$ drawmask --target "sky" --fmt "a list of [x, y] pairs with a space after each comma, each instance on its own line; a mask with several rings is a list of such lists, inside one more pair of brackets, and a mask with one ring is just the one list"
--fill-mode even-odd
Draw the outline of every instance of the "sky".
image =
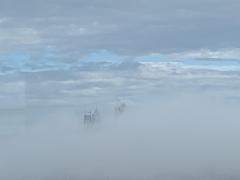
[[240, 59], [240, 46], [238, 36], [239, 24], [239, 3], [235, 0], [204, 0], [200, 1], [180, 0], [171, 0], [167, 1], [157, 0], [94, 0], [90, 1], [84, 0], [45, 0], [41, 1], [37, 0], [0, 0], [0, 62], [2, 66], [1, 73], [6, 73], [7, 69], [17, 69], [20, 71], [26, 71], [25, 63], [29, 69], [36, 69], [36, 64], [41, 64], [41, 68], [49, 69], [49, 64], [52, 64], [57, 69], [68, 68], [74, 64], [86, 61], [119, 61], [124, 60], [129, 61], [140, 60], [144, 59], [158, 61], [163, 59], [168, 61], [185, 58], [190, 59], [202, 58], [219, 59]]
[[[114, 180], [131, 179], [154, 179], [166, 177], [170, 180], [187, 179], [201, 180], [210, 179], [239, 179], [239, 145], [240, 69], [240, 41], [239, 37], [240, 21], [240, 3], [236, 0], [93, 0], [0, 0], [0, 160], [0, 179], [94, 179]], [[102, 120], [92, 128], [86, 128], [83, 123], [84, 113], [98, 107]], [[116, 116], [114, 109], [118, 101], [126, 103], [126, 111], [120, 116]]]

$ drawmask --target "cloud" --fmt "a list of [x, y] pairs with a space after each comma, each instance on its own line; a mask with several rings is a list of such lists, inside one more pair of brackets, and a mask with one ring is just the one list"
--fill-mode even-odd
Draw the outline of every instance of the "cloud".
[[[226, 1], [204, 0], [200, 2], [186, 0], [180, 1], [175, 0], [167, 1], [148, 0], [113, 1], [105, 0], [101, 1], [69, 0], [71, 1], [63, 0], [58, 1], [54, 0], [47, 1], [25, 0], [19, 2], [11, 0], [1, 0], [0, 12], [1, 22], [1, 30], [2, 36], [6, 37], [10, 49], [19, 49], [19, 44], [14, 43], [15, 40], [22, 43], [21, 48], [29, 50], [37, 49], [47, 47], [54, 47], [62, 51], [68, 52], [72, 52], [88, 53], [103, 49], [127, 55], [142, 55], [152, 53], [173, 52], [186, 51], [200, 49], [239, 48], [238, 30], [239, 26], [239, 8], [238, 3], [234, 0]], [[2, 38], [0, 44], [4, 44]], [[9, 38], [10, 34], [13, 38]], [[28, 46], [29, 42], [32, 46]]]
[[[147, 94], [156, 95], [160, 92], [164, 94], [173, 94], [177, 92], [202, 90], [203, 91], [216, 91], [216, 94], [223, 92], [225, 93], [226, 98], [238, 99], [239, 78], [239, 60], [232, 61], [223, 59], [221, 60], [204, 60], [200, 59], [192, 60], [175, 60], [171, 61], [165, 60], [143, 62], [139, 61], [131, 62], [125, 59], [121, 62], [91, 62], [77, 61], [73, 63], [67, 68], [60, 61], [59, 65], [55, 60], [53, 62], [49, 61], [40, 61], [35, 64], [35, 69], [26, 68], [21, 71], [17, 69], [2, 69], [2, 74], [0, 77], [1, 88], [5, 87], [7, 81], [16, 85], [20, 82], [24, 82], [21, 93], [7, 93], [8, 89], [4, 91], [3, 96], [8, 97], [18, 96], [25, 100], [26, 104], [43, 105], [68, 105], [92, 102], [109, 102], [117, 97], [122, 96], [133, 101]], [[4, 106], [5, 100], [0, 102]], [[15, 101], [10, 102], [14, 104]], [[17, 65], [13, 65], [12, 68]]]
[[226, 49], [214, 50], [204, 49], [196, 51], [197, 50], [188, 52], [177, 53], [170, 55], [170, 57], [174, 58], [196, 59], [217, 59], [215, 60], [224, 59], [234, 59], [239, 60], [240, 58], [240, 49], [238, 48], [234, 48], [230, 49]]

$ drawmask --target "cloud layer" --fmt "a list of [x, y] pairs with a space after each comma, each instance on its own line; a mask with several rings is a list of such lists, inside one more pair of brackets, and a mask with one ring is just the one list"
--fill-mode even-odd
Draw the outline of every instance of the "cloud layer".
[[104, 0], [100, 1], [96, 0], [92, 1], [80, 0], [59, 0], [61, 1], [52, 0], [48, 1], [24, 0], [20, 2], [12, 0], [1, 0], [0, 12], [0, 44], [5, 50], [22, 49], [32, 51], [47, 47], [53, 47], [71, 53], [78, 52], [82, 53], [91, 52], [101, 49], [105, 49], [119, 53], [131, 55], [164, 52], [175, 52], [205, 48], [206, 49], [234, 48], [239, 47], [238, 31], [239, 27], [239, 3], [235, 0], [213, 0], [193, 1], [185, 0], [181, 1], [173, 0], [168, 1], [148, 0], [130, 0], [116, 1]]

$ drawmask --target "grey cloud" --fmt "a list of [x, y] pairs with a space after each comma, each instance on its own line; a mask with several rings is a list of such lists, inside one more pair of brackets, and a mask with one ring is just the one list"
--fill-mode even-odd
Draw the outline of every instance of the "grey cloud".
[[[212, 0], [194, 1], [185, 0], [181, 1], [171, 0], [172, 1], [141, 0], [119, 1], [101, 0], [89, 1], [63, 0], [57, 1], [53, 0], [47, 1], [32, 1], [28, 0], [20, 1], [7, 1], [1, 0], [0, 15], [3, 18], [11, 18], [11, 28], [22, 27], [29, 28], [38, 32], [42, 41], [38, 44], [34, 44], [35, 47], [53, 46], [67, 52], [76, 51], [83, 53], [94, 51], [100, 49], [106, 49], [120, 53], [133, 54], [142, 54], [156, 52], [167, 52], [189, 50], [203, 48], [224, 48], [239, 47], [239, 43], [238, 32], [240, 27], [239, 20], [239, 3], [234, 0], [227, 1], [223, 0], [219, 1]], [[0, 26], [7, 26], [6, 19]]]

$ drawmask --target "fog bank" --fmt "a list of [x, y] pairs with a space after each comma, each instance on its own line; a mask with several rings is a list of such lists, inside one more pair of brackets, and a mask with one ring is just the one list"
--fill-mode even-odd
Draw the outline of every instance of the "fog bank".
[[[213, 96], [196, 94], [192, 93], [187, 95], [178, 95], [173, 98], [165, 98], [157, 97], [153, 100], [142, 103], [130, 103], [125, 113], [118, 117], [114, 116], [113, 107], [105, 102], [98, 108], [101, 113], [101, 122], [90, 128], [84, 127], [83, 120], [84, 107], [69, 106], [29, 107], [21, 109], [1, 110], [0, 114], [2, 118], [1, 125], [5, 132], [1, 131], [0, 168], [0, 179], [160, 179], [164, 178], [175, 179], [187, 178], [192, 179], [219, 179], [229, 177], [238, 177], [240, 159], [239, 154], [240, 146], [238, 142], [240, 135], [238, 128], [240, 124], [238, 120], [239, 114], [239, 103], [220, 98], [213, 98]], [[8, 123], [3, 123], [4, 118]]]

